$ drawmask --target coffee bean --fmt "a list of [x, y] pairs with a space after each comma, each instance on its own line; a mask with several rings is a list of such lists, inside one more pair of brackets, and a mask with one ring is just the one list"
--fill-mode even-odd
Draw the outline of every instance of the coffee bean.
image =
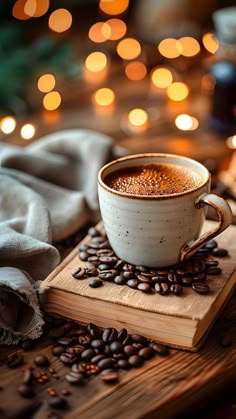
[[205, 261], [206, 267], [214, 266], [218, 266], [219, 262], [217, 260], [213, 259], [208, 259]]
[[142, 365], [143, 363], [143, 358], [140, 356], [136, 354], [131, 356], [128, 359], [128, 361], [131, 366], [138, 367]]
[[91, 343], [91, 347], [95, 349], [103, 350], [105, 345], [104, 344], [103, 340], [101, 339], [94, 339]]
[[21, 348], [25, 350], [31, 350], [34, 344], [33, 340], [29, 339], [24, 340], [21, 344]]
[[184, 276], [186, 277], [182, 277], [181, 280], [181, 284], [187, 286], [191, 286], [193, 281], [194, 280], [190, 277]]
[[154, 351], [153, 348], [149, 347], [145, 347], [141, 349], [140, 349], [138, 353], [138, 355], [145, 359], [145, 360], [149, 359], [154, 355]]
[[124, 328], [123, 328], [118, 332], [117, 339], [122, 342], [127, 338], [128, 334], [127, 330]]
[[125, 271], [122, 271], [122, 275], [126, 281], [131, 279], [135, 279], [134, 276], [134, 272], [132, 271], [128, 271], [129, 270]]
[[139, 280], [134, 278], [132, 279], [127, 280], [127, 284], [130, 288], [135, 289], [137, 289], [139, 282]]
[[87, 272], [86, 268], [82, 267], [78, 267], [78, 268], [70, 274], [76, 279], [83, 279], [87, 277]]
[[118, 258], [115, 256], [103, 256], [99, 257], [100, 262], [103, 263], [110, 265], [110, 266], [115, 264], [117, 262]]
[[226, 249], [220, 248], [214, 248], [212, 251], [212, 255], [216, 256], [217, 257], [223, 257], [228, 256], [228, 251]]
[[169, 272], [168, 274], [168, 278], [169, 282], [174, 283], [178, 283], [179, 281], [178, 277], [177, 276], [174, 272]]
[[107, 264], [106, 264], [102, 263], [104, 264], [99, 264], [97, 268], [98, 268], [99, 271], [104, 271], [109, 270], [110, 266]]
[[114, 328], [106, 328], [103, 333], [102, 338], [105, 343], [110, 343], [116, 340], [117, 340], [118, 333], [116, 329]]
[[211, 250], [217, 247], [217, 242], [214, 240], [209, 240], [204, 247], [208, 249], [212, 249]]
[[103, 281], [101, 279], [97, 278], [95, 279], [93, 279], [89, 281], [89, 286], [93, 288], [97, 288], [102, 286], [103, 285]]
[[50, 399], [48, 401], [49, 406], [53, 408], [60, 409], [65, 409], [63, 408], [67, 407], [67, 403], [66, 399], [63, 398], [58, 396], [53, 396], [55, 397], [50, 397]]
[[150, 346], [154, 351], [160, 355], [165, 356], [167, 356], [169, 354], [169, 350], [168, 347], [160, 343], [154, 342], [152, 342], [151, 341]]
[[80, 354], [81, 360], [86, 361], [90, 361], [92, 357], [96, 355], [96, 353], [93, 348], [90, 348], [86, 349]]
[[88, 259], [88, 255], [87, 251], [80, 251], [79, 253], [79, 257], [81, 261], [86, 261]]
[[34, 360], [35, 365], [42, 367], [45, 367], [49, 365], [49, 360], [47, 356], [43, 355], [37, 355]]
[[19, 394], [24, 398], [32, 398], [34, 396], [33, 387], [26, 383], [22, 383], [18, 386], [18, 390], [17, 388]]
[[72, 384], [79, 384], [83, 382], [84, 378], [82, 374], [83, 373], [70, 371], [65, 377], [68, 382]]
[[67, 352], [65, 352], [60, 355], [60, 360], [61, 360], [63, 364], [67, 365], [71, 365], [76, 361], [77, 357], [75, 354], [71, 354]]
[[152, 289], [150, 284], [148, 283], [139, 283], [137, 287], [137, 289], [145, 293], [150, 293]]
[[148, 344], [147, 343], [147, 339], [143, 336], [138, 334], [135, 334], [131, 335], [132, 342], [137, 343], [144, 345]]
[[87, 326], [87, 330], [92, 339], [100, 339], [102, 335], [102, 331], [99, 327], [92, 323], [89, 323]]
[[98, 354], [94, 356], [91, 360], [91, 363], [97, 364], [100, 360], [105, 358], [106, 356], [107, 355], [100, 353], [102, 354]]
[[119, 359], [117, 362], [118, 367], [122, 369], [125, 369], [126, 370], [130, 368], [130, 364], [129, 364], [128, 360], [124, 359]]
[[88, 233], [91, 237], [95, 237], [100, 236], [100, 233], [96, 227], [91, 227], [88, 229]]
[[123, 270], [126, 271], [133, 271], [133, 273], [135, 269], [134, 265], [127, 263], [126, 262], [123, 266]]
[[171, 283], [170, 290], [171, 292], [176, 295], [181, 295], [183, 292], [183, 288], [180, 284], [174, 283], [172, 285]]
[[117, 275], [113, 280], [114, 283], [118, 285], [124, 285], [126, 284], [126, 280], [123, 275]]
[[104, 358], [99, 361], [97, 365], [98, 365], [98, 367], [102, 370], [114, 367], [114, 362], [113, 358]]
[[71, 347], [66, 348], [66, 352], [77, 356], [81, 354], [85, 349], [85, 347], [81, 345], [77, 344], [78, 345], [74, 345]]
[[163, 282], [159, 283], [155, 283], [155, 288], [156, 292], [162, 295], [164, 295], [168, 294], [169, 290], [169, 285], [167, 283]]
[[136, 348], [132, 345], [125, 345], [123, 349], [124, 353], [128, 356], [130, 356], [134, 355], [138, 353], [138, 349]]
[[106, 270], [99, 272], [99, 278], [103, 280], [111, 280], [115, 278], [118, 274], [118, 271], [114, 269], [108, 269], [110, 270]]
[[102, 380], [107, 383], [112, 383], [116, 381], [118, 381], [119, 376], [118, 375], [117, 371], [116, 371], [113, 369], [106, 369], [102, 371], [100, 375], [101, 380]]
[[210, 290], [209, 286], [208, 285], [208, 284], [200, 282], [193, 282], [192, 285], [192, 289], [196, 292], [200, 294], [208, 294]]
[[202, 273], [195, 274], [192, 279], [194, 281], [201, 281], [199, 282], [205, 281], [207, 276], [205, 272], [200, 272]]
[[79, 335], [78, 337], [78, 340], [79, 344], [86, 347], [90, 346], [92, 338], [91, 340], [91, 337], [87, 334], [83, 335]]
[[222, 273], [222, 271], [220, 267], [216, 266], [211, 266], [209, 267], [208, 267], [206, 271], [208, 275], [218, 275]]
[[112, 353], [118, 354], [122, 352], [123, 352], [123, 347], [121, 342], [119, 341], [113, 341], [110, 345], [110, 351], [111, 349]]
[[86, 271], [88, 276], [96, 276], [98, 273], [98, 271], [96, 267], [90, 262], [86, 262], [85, 267], [86, 265]]
[[19, 353], [13, 353], [15, 354], [10, 354], [7, 358], [6, 365], [7, 363], [8, 368], [16, 368], [23, 364], [24, 359], [23, 355]]
[[68, 346], [72, 344], [73, 343], [73, 339], [72, 338], [64, 337], [60, 337], [57, 341], [57, 343], [61, 346], [67, 347]]
[[56, 346], [52, 348], [52, 353], [53, 355], [58, 357], [59, 356], [65, 351], [65, 348], [62, 346]]

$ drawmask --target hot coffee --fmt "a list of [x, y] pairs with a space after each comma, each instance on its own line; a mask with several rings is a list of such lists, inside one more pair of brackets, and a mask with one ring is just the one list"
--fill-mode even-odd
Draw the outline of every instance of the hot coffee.
[[105, 177], [104, 182], [112, 189], [124, 193], [134, 195], [167, 195], [186, 192], [190, 190], [195, 189], [203, 183], [203, 177], [195, 170], [186, 166], [161, 163], [147, 163], [141, 165], [119, 169], [109, 174]]

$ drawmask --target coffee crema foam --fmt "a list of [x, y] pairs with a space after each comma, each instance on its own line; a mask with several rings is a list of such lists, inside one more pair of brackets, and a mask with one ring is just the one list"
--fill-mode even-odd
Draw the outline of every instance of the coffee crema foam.
[[203, 178], [198, 172], [191, 168], [184, 166], [173, 164], [175, 165], [164, 163], [147, 163], [142, 165], [119, 169], [115, 172], [108, 174], [103, 181], [112, 189], [124, 193], [132, 195], [167, 195], [185, 192], [196, 188], [203, 182]]

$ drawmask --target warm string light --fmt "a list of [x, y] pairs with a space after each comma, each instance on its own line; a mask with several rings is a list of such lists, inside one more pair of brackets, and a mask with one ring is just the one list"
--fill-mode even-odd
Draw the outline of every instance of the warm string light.
[[125, 73], [128, 79], [136, 81], [141, 80], [145, 77], [147, 73], [147, 69], [144, 63], [143, 63], [139, 61], [130, 61], [132, 62], [128, 62], [125, 67]]
[[51, 91], [45, 95], [43, 101], [43, 105], [45, 109], [51, 111], [55, 110], [60, 106], [61, 102], [61, 96], [59, 92], [55, 91]]
[[54, 11], [50, 14], [48, 22], [48, 25], [51, 30], [55, 32], [61, 33], [66, 31], [71, 27], [72, 23], [72, 16], [70, 12], [66, 9], [61, 8]]
[[235, 135], [228, 137], [226, 143], [227, 141], [227, 146], [231, 149], [236, 149], [236, 135]]
[[151, 73], [151, 80], [154, 86], [155, 86], [162, 89], [167, 87], [170, 86], [173, 80], [173, 77], [171, 72], [169, 69], [161, 67], [157, 68], [154, 68]]
[[117, 51], [117, 53], [122, 59], [127, 60], [131, 60], [136, 58], [140, 55], [141, 51], [141, 46], [139, 42], [136, 39], [132, 38], [123, 38], [118, 44], [116, 49]]
[[110, 15], [119, 15], [125, 12], [128, 8], [129, 4], [129, 0], [108, 0], [110, 1], [104, 0], [100, 0], [99, 5], [100, 10], [104, 13]]
[[128, 114], [127, 118], [123, 122], [123, 129], [126, 131], [130, 134], [140, 134], [147, 130], [148, 124], [148, 114], [144, 109], [140, 108], [133, 108]]
[[195, 130], [197, 129], [199, 125], [199, 121], [194, 117], [187, 114], [181, 114], [177, 116], [175, 120], [175, 124], [177, 128], [183, 131], [190, 131]]
[[16, 122], [15, 118], [10, 116], [7, 116], [3, 118], [0, 123], [0, 127], [1, 131], [5, 134], [9, 134], [13, 132], [14, 131], [16, 126]]
[[23, 125], [20, 131], [20, 133], [21, 137], [25, 140], [30, 140], [35, 134], [35, 128], [33, 124], [28, 123], [24, 125]]
[[45, 93], [49, 92], [54, 89], [56, 82], [55, 77], [51, 74], [43, 74], [38, 80], [38, 88], [41, 92]]
[[204, 34], [202, 38], [202, 42], [204, 46], [207, 51], [213, 54], [215, 54], [219, 47], [219, 43], [218, 41], [211, 32], [207, 32], [209, 33]]

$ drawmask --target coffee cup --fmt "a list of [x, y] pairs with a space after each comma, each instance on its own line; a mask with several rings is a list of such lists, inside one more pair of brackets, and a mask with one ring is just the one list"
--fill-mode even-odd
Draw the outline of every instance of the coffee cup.
[[[111, 246], [118, 257], [128, 263], [150, 267], [163, 267], [173, 265], [189, 258], [201, 247], [226, 229], [232, 223], [232, 212], [227, 202], [219, 196], [210, 193], [210, 174], [206, 167], [197, 161], [187, 157], [172, 154], [152, 153], [133, 154], [112, 161], [101, 168], [98, 174], [98, 195], [101, 215], [106, 233]], [[218, 215], [218, 222], [216, 226], [202, 235], [201, 231], [207, 215], [207, 206], [213, 207]]]

